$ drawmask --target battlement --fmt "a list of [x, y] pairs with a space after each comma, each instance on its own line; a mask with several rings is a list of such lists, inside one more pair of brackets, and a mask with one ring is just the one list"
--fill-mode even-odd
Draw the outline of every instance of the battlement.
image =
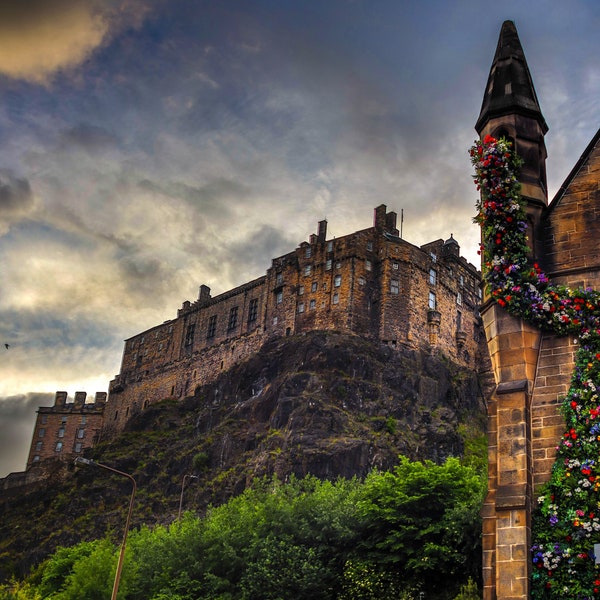
[[[480, 277], [476, 268], [460, 256], [460, 246], [451, 234], [447, 240], [438, 239], [420, 248], [399, 237], [397, 214], [382, 204], [375, 208], [372, 227], [327, 240], [327, 220], [318, 221], [317, 231], [291, 251], [272, 259], [264, 275], [213, 297], [208, 286], [201, 284], [197, 301], [184, 301], [176, 317], [126, 340], [120, 372], [110, 384], [105, 419], [105, 431], [120, 431], [129, 418], [153, 403], [166, 398], [182, 398], [193, 393], [197, 387], [211, 382], [223, 371], [254, 353], [269, 339], [318, 330], [334, 330], [357, 334], [394, 347], [437, 348], [461, 365], [471, 366], [479, 350], [480, 330], [478, 309]], [[439, 318], [432, 320], [429, 313], [436, 310]]]
[[31, 446], [27, 463], [27, 468], [49, 459], [67, 461], [82, 453], [85, 449], [93, 446], [98, 440], [103, 427], [104, 415], [107, 399], [107, 392], [96, 392], [94, 402], [86, 402], [87, 393], [79, 391], [75, 393], [73, 401], [69, 403], [67, 391], [56, 391], [54, 405], [38, 408]]

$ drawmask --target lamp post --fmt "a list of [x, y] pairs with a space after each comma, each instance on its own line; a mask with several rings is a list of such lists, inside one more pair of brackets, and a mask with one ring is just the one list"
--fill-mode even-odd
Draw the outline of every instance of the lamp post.
[[186, 474], [183, 477], [181, 489], [180, 499], [179, 503], [178, 520], [182, 519], [181, 518], [183, 500], [183, 496], [185, 483], [187, 478], [192, 479], [198, 479], [198, 476], [194, 475]]
[[88, 459], [81, 457], [76, 457], [74, 461], [75, 465], [83, 465], [101, 468], [117, 474], [127, 478], [132, 482], [132, 490], [127, 517], [122, 541], [119, 556], [112, 592], [111, 600], [116, 600], [119, 586], [126, 545], [127, 537], [130, 523], [134, 500], [137, 488], [136, 481], [131, 475], [113, 468], [107, 465]]

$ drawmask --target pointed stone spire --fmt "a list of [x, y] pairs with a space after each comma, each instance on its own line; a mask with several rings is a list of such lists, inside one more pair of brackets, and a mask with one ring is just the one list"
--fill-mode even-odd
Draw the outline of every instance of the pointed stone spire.
[[502, 26], [495, 55], [490, 72], [480, 114], [475, 127], [477, 131], [481, 132], [489, 120], [509, 114], [519, 114], [533, 118], [538, 121], [543, 133], [547, 133], [548, 127], [541, 112], [529, 70], [516, 28], [512, 21], [505, 21]]
[[493, 61], [484, 94], [481, 111], [475, 127], [482, 140], [488, 134], [496, 138], [505, 137], [512, 142], [517, 153], [523, 161], [519, 175], [521, 186], [521, 193], [526, 202], [528, 217], [528, 236], [532, 258], [537, 257], [541, 248], [541, 222], [542, 214], [548, 203], [546, 172], [546, 160], [547, 154], [544, 137], [549, 129], [541, 112], [527, 63], [514, 23], [506, 20], [502, 26], [495, 55]]

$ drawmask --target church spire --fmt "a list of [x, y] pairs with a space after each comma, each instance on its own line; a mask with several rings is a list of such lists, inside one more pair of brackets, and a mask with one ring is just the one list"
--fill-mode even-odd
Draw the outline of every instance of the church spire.
[[544, 134], [549, 130], [541, 112], [529, 70], [516, 28], [512, 21], [505, 21], [502, 26], [494, 58], [490, 72], [480, 114], [475, 127], [479, 133], [490, 119], [509, 114], [520, 114], [531, 117], [537, 120]]
[[546, 172], [546, 159], [547, 155], [544, 137], [548, 128], [540, 109], [530, 73], [515, 25], [512, 21], [505, 21], [502, 26], [495, 54], [490, 71], [480, 113], [475, 126], [480, 138], [490, 135], [496, 138], [505, 137], [512, 142], [517, 153], [523, 160], [519, 175], [521, 186], [521, 193], [526, 202], [526, 208], [528, 215], [528, 236], [532, 257], [537, 257], [541, 232], [541, 217], [548, 203]]

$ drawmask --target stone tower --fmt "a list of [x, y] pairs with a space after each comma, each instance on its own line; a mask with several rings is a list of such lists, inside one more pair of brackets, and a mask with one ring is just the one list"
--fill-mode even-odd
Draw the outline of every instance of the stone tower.
[[[531, 423], [530, 409], [536, 374], [541, 335], [538, 330], [519, 319], [512, 317], [499, 306], [484, 297], [482, 315], [496, 386], [495, 391], [488, 404], [489, 474], [488, 494], [483, 511], [483, 558], [484, 600], [528, 598], [530, 529], [533, 488], [532, 471]], [[542, 214], [547, 205], [545, 164], [546, 154], [544, 136], [548, 129], [540, 110], [530, 74], [515, 26], [511, 21], [503, 23], [487, 84], [480, 114], [475, 127], [481, 138], [488, 134], [498, 138], [504, 136], [512, 141], [517, 152], [524, 160], [520, 178], [523, 196], [527, 202], [531, 253], [536, 254], [540, 236]]]
[[[514, 317], [487, 297], [481, 310], [496, 386], [488, 404], [488, 493], [483, 510], [484, 600], [524, 600], [529, 597], [531, 522], [537, 488], [549, 479], [556, 452], [556, 446], [564, 431], [565, 424], [560, 411], [561, 397], [568, 391], [578, 340], [541, 331]], [[544, 136], [548, 129], [540, 110], [532, 80], [514, 23], [507, 21], [502, 27], [476, 127], [479, 136], [510, 137], [524, 162], [520, 175], [522, 196], [527, 202], [529, 246], [532, 259], [538, 262], [553, 283], [561, 283], [574, 288], [600, 288], [600, 220], [598, 214], [600, 203], [600, 130], [595, 135], [552, 201], [547, 201]]]

